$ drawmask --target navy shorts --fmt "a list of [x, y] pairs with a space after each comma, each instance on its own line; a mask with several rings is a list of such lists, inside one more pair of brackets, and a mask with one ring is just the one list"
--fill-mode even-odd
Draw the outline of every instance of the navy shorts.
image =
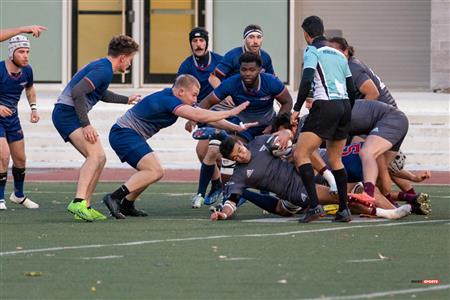
[[136, 169], [139, 162], [143, 157], [153, 151], [144, 138], [140, 135], [134, 130], [129, 128], [122, 128], [116, 124], [114, 124], [111, 129], [109, 135], [109, 142], [111, 146], [118, 156], [122, 162], [127, 162], [131, 166]]
[[0, 138], [6, 138], [7, 142], [10, 143], [18, 141], [23, 139], [24, 137], [17, 111], [14, 114], [8, 117], [0, 117]]
[[77, 129], [82, 127], [81, 126], [78, 116], [76, 114], [74, 107], [68, 105], [62, 104], [56, 104], [52, 113], [52, 120], [55, 127], [65, 142], [69, 142], [70, 141], [69, 137], [71, 133]]

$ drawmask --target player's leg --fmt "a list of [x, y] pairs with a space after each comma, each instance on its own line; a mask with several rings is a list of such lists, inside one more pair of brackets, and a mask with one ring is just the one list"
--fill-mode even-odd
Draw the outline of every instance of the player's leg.
[[7, 173], [9, 161], [10, 152], [9, 151], [9, 147], [4, 133], [5, 133], [1, 126], [0, 127], [0, 210], [6, 210], [7, 208], [5, 202], [5, 196], [4, 196], [7, 179]]
[[207, 152], [202, 162], [200, 171], [198, 188], [196, 196], [192, 200], [192, 208], [200, 208], [205, 201], [206, 191], [209, 184], [212, 179], [217, 167], [216, 162], [220, 155], [219, 149], [220, 141], [212, 140], [209, 144]]
[[364, 188], [365, 192], [368, 196], [373, 197], [374, 193], [375, 184], [378, 176], [378, 168], [376, 160], [378, 156], [391, 149], [392, 143], [381, 137], [374, 135], [369, 135], [366, 139], [365, 143], [360, 151], [360, 156], [363, 168], [364, 182]]

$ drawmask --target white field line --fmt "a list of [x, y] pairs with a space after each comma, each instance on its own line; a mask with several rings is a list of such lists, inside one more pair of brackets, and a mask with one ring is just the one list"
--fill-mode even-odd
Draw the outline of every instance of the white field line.
[[125, 256], [121, 255], [110, 255], [108, 256], [89, 257], [82, 257], [83, 260], [98, 260], [111, 259], [122, 258]]
[[68, 250], [90, 249], [95, 248], [134, 246], [149, 244], [180, 242], [190, 241], [207, 240], [221, 239], [238, 238], [259, 237], [284, 236], [322, 232], [327, 232], [349, 230], [363, 228], [386, 227], [420, 224], [448, 222], [448, 219], [441, 219], [439, 220], [433, 220], [417, 221], [393, 223], [373, 224], [336, 227], [332, 227], [319, 229], [303, 230], [286, 232], [270, 233], [261, 233], [237, 235], [204, 236], [197, 237], [177, 238], [168, 239], [148, 240], [110, 244], [96, 244], [72, 246], [63, 246], [48, 248], [44, 248], [10, 251], [0, 252], [0, 257], [3, 256], [22, 254]]
[[353, 260], [349, 260], [346, 262], [353, 263], [369, 262], [379, 262], [383, 261], [382, 259], [378, 258], [374, 258], [372, 259], [365, 259]]
[[344, 296], [335, 296], [315, 298], [305, 299], [301, 300], [341, 300], [364, 299], [369, 299], [396, 295], [417, 293], [426, 292], [449, 289], [450, 285], [439, 285], [437, 286], [419, 288], [400, 290], [387, 291], [371, 293], [367, 294], [352, 295]]
[[[144, 195], [163, 195], [175, 197], [176, 196], [192, 196], [196, 194], [194, 192], [190, 193], [177, 193], [159, 192], [144, 192], [143, 196]], [[28, 194], [32, 195], [33, 194], [74, 194], [74, 192], [72, 191], [66, 191], [68, 192], [62, 191], [57, 191], [59, 192], [53, 191], [35, 191], [29, 190], [31, 191], [24, 191], [24, 193], [28, 195]], [[93, 195], [106, 195], [107, 192], [95, 192], [97, 193], [93, 193]]]

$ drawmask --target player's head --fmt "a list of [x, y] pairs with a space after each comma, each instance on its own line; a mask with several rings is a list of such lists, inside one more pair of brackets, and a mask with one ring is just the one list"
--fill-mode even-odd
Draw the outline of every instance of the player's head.
[[330, 46], [340, 51], [345, 55], [348, 57], [353, 57], [355, 51], [353, 47], [349, 45], [345, 38], [339, 37], [333, 37], [328, 40]]
[[125, 35], [117, 35], [112, 38], [109, 44], [108, 49], [108, 55], [112, 58], [117, 61], [117, 71], [121, 72], [125, 72], [131, 65], [134, 56], [139, 49], [139, 45], [130, 37]]
[[230, 136], [225, 139], [221, 143], [219, 148], [220, 152], [224, 158], [229, 159], [235, 161], [239, 163], [249, 163], [251, 159], [251, 153], [243, 143], [235, 137]]
[[290, 120], [291, 114], [290, 112], [286, 112], [278, 115], [277, 116], [275, 120], [275, 130], [277, 131], [285, 129], [291, 129], [291, 125]]
[[262, 65], [262, 61], [259, 55], [255, 54], [251, 52], [246, 52], [241, 55], [239, 59], [240, 69], [240, 75], [242, 80], [246, 86], [252, 86], [256, 83], [259, 73], [260, 75]]
[[11, 38], [8, 43], [8, 58], [19, 68], [26, 67], [24, 66], [28, 65], [29, 59], [30, 43], [27, 37], [22, 35], [18, 35]]
[[250, 24], [252, 25], [248, 25], [244, 30], [243, 35], [243, 37], [246, 49], [251, 52], [259, 54], [260, 49], [261, 49], [263, 38], [263, 32], [262, 28], [258, 25], [254, 24]]
[[189, 36], [189, 40], [191, 49], [194, 55], [199, 57], [205, 55], [207, 52], [209, 40], [209, 34], [207, 30], [201, 27], [195, 27], [190, 31]]
[[304, 32], [305, 39], [308, 43], [309, 44], [315, 38], [321, 36], [323, 36], [324, 30], [324, 26], [322, 20], [317, 16], [310, 16], [305, 19], [304, 20], [301, 26]]
[[194, 105], [197, 101], [197, 97], [199, 93], [200, 89], [200, 84], [198, 80], [193, 76], [188, 74], [184, 74], [177, 77], [174, 84], [173, 88], [173, 92], [175, 96], [179, 98], [184, 104], [190, 105]]

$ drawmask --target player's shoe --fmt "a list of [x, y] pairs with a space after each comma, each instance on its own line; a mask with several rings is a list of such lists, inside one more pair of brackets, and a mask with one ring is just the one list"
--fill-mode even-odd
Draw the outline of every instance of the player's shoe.
[[197, 129], [192, 133], [192, 137], [197, 140], [207, 140], [205, 139], [223, 141], [228, 135], [225, 130], [218, 129], [211, 127], [202, 127]]
[[192, 206], [190, 207], [195, 208], [200, 208], [203, 204], [205, 200], [200, 193], [196, 195], [195, 195], [192, 200]]
[[5, 204], [5, 200], [4, 199], [0, 199], [0, 210], [6, 210], [7, 208]]
[[351, 220], [351, 213], [349, 209], [347, 208], [341, 211], [337, 211], [335, 217], [332, 221], [333, 222], [350, 222]]
[[[370, 203], [374, 204], [375, 202], [375, 198], [368, 195], [368, 194], [364, 192], [359, 194], [350, 193], [349, 192], [348, 197], [351, 198], [358, 200], [360, 202], [366, 203]], [[352, 200], [350, 199], [349, 199], [350, 201]]]
[[120, 205], [119, 200], [117, 200], [111, 197], [111, 194], [106, 194], [103, 198], [103, 202], [107, 207], [111, 214], [111, 215], [117, 219], [125, 219], [126, 217], [120, 211]]
[[106, 220], [107, 218], [106, 216], [97, 210], [91, 207], [89, 210], [90, 213], [94, 221], [99, 221]]
[[139, 217], [145, 217], [149, 215], [144, 211], [135, 208], [134, 203], [134, 201], [131, 207], [125, 207], [121, 205], [120, 210], [121, 213], [126, 216]]
[[86, 221], [92, 222], [94, 220], [89, 211], [89, 210], [86, 205], [86, 200], [82, 200], [84, 201], [78, 202], [71, 201], [67, 207], [67, 210], [71, 213], [77, 216]]
[[213, 204], [222, 198], [222, 189], [220, 188], [210, 192], [205, 198], [204, 203], [206, 205], [211, 205]]
[[26, 196], [22, 197], [19, 197], [15, 196], [14, 192], [13, 192], [10, 197], [10, 201], [14, 202], [15, 203], [20, 204], [27, 208], [31, 209], [35, 209], [39, 208], [39, 205], [31, 200]]
[[320, 204], [312, 208], [310, 208], [306, 211], [304, 216], [298, 220], [301, 223], [308, 223], [317, 220], [326, 215], [321, 205]]
[[431, 213], [431, 204], [429, 199], [429, 195], [425, 193], [419, 193], [416, 198], [414, 202], [410, 203], [412, 208], [411, 212], [418, 215], [427, 215]]

